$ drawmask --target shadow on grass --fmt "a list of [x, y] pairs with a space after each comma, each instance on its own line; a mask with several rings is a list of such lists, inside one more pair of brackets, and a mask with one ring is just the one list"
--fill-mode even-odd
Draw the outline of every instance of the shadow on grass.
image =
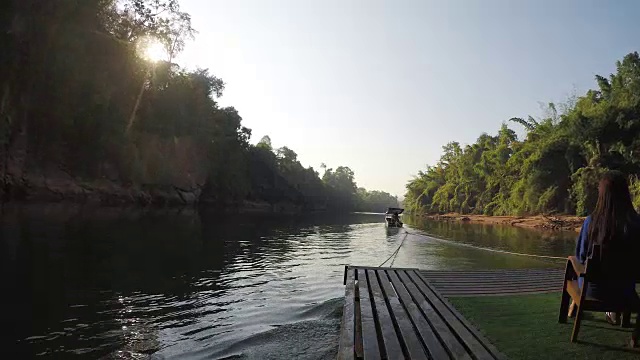
[[581, 344], [599, 348], [607, 351], [624, 352], [636, 355], [634, 356], [640, 355], [640, 351], [638, 349], [628, 348], [623, 348], [609, 345], [605, 344], [601, 344], [589, 341], [582, 341], [581, 340], [577, 341], [578, 346], [579, 345]]
[[[620, 328], [619, 326], [614, 326], [609, 324], [605, 322], [605, 324], [596, 324], [584, 323], [581, 325], [581, 329], [586, 328], [592, 328], [603, 329], [607, 331], [615, 331], [627, 333], [628, 333], [630, 337], [633, 329]], [[573, 322], [571, 325], [573, 326]]]

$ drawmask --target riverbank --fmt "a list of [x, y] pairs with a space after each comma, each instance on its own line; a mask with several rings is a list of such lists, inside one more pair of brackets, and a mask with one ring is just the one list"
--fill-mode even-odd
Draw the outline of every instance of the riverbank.
[[463, 215], [454, 213], [439, 215], [423, 215], [424, 218], [441, 221], [453, 221], [474, 223], [496, 225], [507, 225], [533, 229], [574, 231], [579, 232], [585, 217], [571, 216], [566, 215], [552, 216], [539, 215], [533, 216], [498, 216], [476, 215]]
[[33, 205], [66, 204], [72, 204], [92, 206], [123, 207], [172, 207], [181, 208], [187, 206], [203, 205], [208, 207], [220, 209], [230, 212], [266, 214], [272, 213], [283, 214], [298, 214], [310, 211], [321, 211], [327, 209], [305, 209], [301, 205], [285, 201], [271, 203], [263, 200], [243, 200], [230, 204], [220, 204], [209, 196], [203, 194], [203, 186], [193, 181], [184, 181], [171, 184], [135, 184], [106, 178], [98, 179], [84, 179], [72, 176], [61, 171], [53, 171], [47, 172], [34, 172], [2, 177], [0, 184], [0, 204], [7, 204], [11, 203]]
[[22, 177], [18, 181], [6, 182], [2, 193], [4, 200], [33, 203], [47, 203], [64, 202], [93, 204], [107, 206], [128, 206], [132, 205], [175, 206], [195, 204], [200, 196], [201, 190], [199, 186], [186, 187], [182, 188], [174, 185], [144, 184], [137, 185], [122, 183], [106, 179], [86, 180], [60, 176], [52, 177], [31, 175]]

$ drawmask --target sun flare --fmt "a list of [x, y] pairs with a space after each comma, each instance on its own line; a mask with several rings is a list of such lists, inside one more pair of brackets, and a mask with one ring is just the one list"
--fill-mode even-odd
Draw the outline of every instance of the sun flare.
[[156, 62], [166, 60], [168, 55], [165, 46], [158, 40], [154, 38], [146, 38], [141, 42], [140, 47], [141, 54], [143, 58], [149, 61]]

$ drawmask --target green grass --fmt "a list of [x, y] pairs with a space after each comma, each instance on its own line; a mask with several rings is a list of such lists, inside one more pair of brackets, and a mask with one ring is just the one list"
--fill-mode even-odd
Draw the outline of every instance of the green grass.
[[483, 333], [502, 352], [511, 359], [640, 359], [640, 350], [629, 348], [628, 343], [631, 336], [631, 330], [609, 325], [604, 319], [604, 313], [587, 313], [582, 323], [577, 343], [569, 343], [574, 320], [570, 318], [567, 324], [559, 324], [557, 320], [560, 297], [559, 293], [549, 294], [489, 297], [467, 297], [449, 298], [455, 307]]

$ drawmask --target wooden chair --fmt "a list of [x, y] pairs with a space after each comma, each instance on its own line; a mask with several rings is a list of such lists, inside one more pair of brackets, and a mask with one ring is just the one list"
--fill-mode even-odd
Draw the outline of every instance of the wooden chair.
[[[574, 327], [571, 336], [571, 342], [576, 342], [578, 335], [582, 318], [585, 311], [598, 312], [610, 312], [623, 313], [623, 317], [622, 326], [626, 327], [630, 326], [630, 321], [631, 313], [640, 313], [640, 300], [637, 296], [633, 301], [624, 303], [622, 302], [606, 302], [587, 296], [587, 290], [590, 282], [600, 277], [600, 245], [594, 245], [592, 253], [587, 260], [586, 264], [582, 265], [578, 259], [574, 256], [569, 256], [566, 266], [565, 275], [560, 307], [559, 319], [559, 323], [566, 323], [568, 317], [575, 313]], [[580, 289], [578, 279], [582, 277], [584, 286]], [[571, 309], [569, 304], [572, 300]]]

